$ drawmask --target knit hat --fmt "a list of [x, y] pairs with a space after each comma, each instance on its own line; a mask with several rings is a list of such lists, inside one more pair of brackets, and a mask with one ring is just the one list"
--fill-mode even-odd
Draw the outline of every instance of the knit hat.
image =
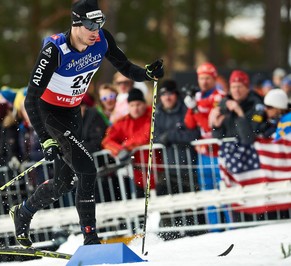
[[234, 82], [238, 82], [242, 83], [247, 87], [249, 86], [250, 82], [250, 81], [249, 77], [247, 73], [239, 70], [235, 70], [231, 73], [229, 81], [230, 84]]
[[128, 103], [134, 101], [140, 101], [145, 102], [145, 100], [143, 92], [141, 90], [134, 88], [130, 90], [128, 94], [128, 98], [127, 99]]
[[289, 74], [288, 76], [287, 76], [283, 78], [281, 83], [282, 85], [286, 85], [291, 86], [291, 78]]
[[72, 26], [84, 26], [88, 29], [92, 31], [99, 29], [104, 25], [105, 21], [105, 16], [99, 8], [97, 0], [80, 0], [76, 2], [75, 2], [72, 7]]
[[13, 104], [14, 101], [16, 96], [16, 92], [14, 92], [11, 88], [4, 86], [1, 89], [0, 93], [1, 93], [3, 97], [8, 103]]
[[206, 74], [212, 76], [214, 78], [216, 78], [218, 76], [216, 67], [212, 64], [208, 62], [201, 64], [197, 69], [197, 75]]
[[286, 110], [288, 107], [288, 97], [286, 93], [281, 89], [274, 89], [270, 91], [269, 91], [264, 98], [264, 103], [266, 106], [270, 106], [276, 108]]
[[164, 80], [161, 84], [160, 89], [159, 91], [160, 95], [166, 92], [170, 92], [178, 94], [179, 92], [177, 88], [177, 84], [175, 80], [167, 79], [168, 80]]

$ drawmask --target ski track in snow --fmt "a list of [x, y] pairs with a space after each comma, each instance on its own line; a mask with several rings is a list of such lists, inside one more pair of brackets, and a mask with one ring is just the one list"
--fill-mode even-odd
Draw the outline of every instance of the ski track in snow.
[[[230, 230], [222, 233], [211, 233], [199, 236], [190, 237], [169, 241], [163, 241], [153, 234], [147, 233], [145, 243], [145, 250], [148, 251], [148, 256], [141, 256], [141, 250], [142, 240], [138, 239], [132, 242], [129, 246], [135, 253], [144, 259], [148, 260], [148, 262], [128, 263], [121, 265], [134, 266], [171, 266], [175, 265], [192, 266], [270, 266], [280, 266], [291, 265], [291, 257], [284, 260], [280, 245], [284, 243], [286, 247], [291, 243], [291, 221], [289, 223], [269, 225], [243, 229]], [[43, 258], [44, 259], [21, 262], [0, 263], [0, 266], [65, 266], [67, 261], [59, 259]], [[77, 236], [71, 235], [66, 243], [61, 246], [58, 251], [61, 252], [73, 254], [82, 243], [83, 240], [81, 235]], [[231, 244], [235, 244], [233, 249], [226, 257], [219, 257], [217, 256], [228, 248]]]

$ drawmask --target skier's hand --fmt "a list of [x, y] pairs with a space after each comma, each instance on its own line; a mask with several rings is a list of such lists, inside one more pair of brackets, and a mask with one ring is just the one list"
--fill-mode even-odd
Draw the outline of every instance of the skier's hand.
[[153, 80], [157, 81], [158, 79], [163, 77], [164, 76], [163, 61], [162, 59], [159, 59], [154, 62], [145, 66], [146, 70], [146, 79], [149, 80]]
[[60, 158], [61, 154], [60, 148], [59, 145], [56, 140], [52, 139], [47, 139], [45, 142], [41, 143], [41, 147], [42, 147], [45, 159], [45, 160], [50, 161], [52, 161], [56, 159], [56, 158]]
[[196, 107], [196, 100], [192, 97], [189, 95], [188, 95], [184, 98], [184, 102], [186, 106], [188, 109], [192, 109]]

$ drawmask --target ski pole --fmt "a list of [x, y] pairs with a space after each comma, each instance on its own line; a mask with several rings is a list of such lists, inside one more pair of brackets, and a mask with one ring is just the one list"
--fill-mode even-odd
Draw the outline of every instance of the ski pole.
[[144, 254], [145, 239], [146, 231], [147, 214], [148, 210], [148, 203], [150, 192], [150, 178], [152, 162], [153, 139], [154, 137], [154, 129], [155, 113], [156, 109], [157, 91], [157, 86], [158, 82], [154, 81], [153, 97], [152, 110], [151, 123], [150, 134], [149, 153], [148, 161], [147, 178], [146, 188], [145, 197], [145, 202], [144, 221], [142, 239], [142, 254]]
[[15, 182], [19, 180], [27, 174], [29, 173], [36, 168], [41, 165], [42, 165], [45, 160], [44, 158], [42, 159], [31, 166], [24, 171], [20, 174], [12, 179], [1, 187], [0, 188], [1, 191], [15, 183]]

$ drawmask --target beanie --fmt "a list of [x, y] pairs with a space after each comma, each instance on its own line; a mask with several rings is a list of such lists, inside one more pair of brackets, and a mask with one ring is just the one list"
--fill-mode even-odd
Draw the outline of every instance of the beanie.
[[3, 91], [1, 87], [1, 89], [0, 93], [1, 93], [3, 97], [8, 103], [13, 104], [14, 101], [16, 96], [16, 92], [14, 92], [11, 88], [7, 87], [4, 87]]
[[291, 86], [291, 78], [289, 75], [285, 77], [282, 79], [281, 85], [286, 85]]
[[75, 2], [72, 7], [72, 15], [71, 13], [72, 19], [72, 25], [75, 26], [82, 26], [85, 20], [85, 22], [89, 20], [92, 23], [96, 23], [100, 24], [99, 27], [100, 28], [102, 27], [105, 21], [105, 17], [101, 10], [99, 8], [97, 0], [80, 0], [76, 2]]
[[235, 70], [231, 73], [229, 81], [230, 84], [234, 82], [238, 82], [242, 83], [247, 87], [249, 86], [250, 82], [249, 77], [247, 73], [239, 70]]
[[197, 69], [197, 74], [198, 76], [202, 74], [206, 74], [212, 76], [214, 78], [216, 78], [218, 76], [216, 67], [212, 64], [208, 62], [201, 64]]
[[166, 92], [170, 92], [178, 94], [179, 92], [177, 88], [177, 84], [175, 80], [167, 79], [168, 80], [164, 80], [161, 84], [160, 89], [159, 91], [160, 95]]
[[281, 89], [272, 89], [274, 90], [269, 91], [264, 98], [264, 103], [266, 106], [270, 106], [275, 108], [282, 109], [284, 110], [288, 108], [288, 97], [286, 93]]
[[140, 101], [145, 102], [145, 100], [144, 95], [142, 91], [136, 88], [132, 88], [129, 92], [128, 94], [128, 98], [127, 99], [128, 103], [134, 101]]

